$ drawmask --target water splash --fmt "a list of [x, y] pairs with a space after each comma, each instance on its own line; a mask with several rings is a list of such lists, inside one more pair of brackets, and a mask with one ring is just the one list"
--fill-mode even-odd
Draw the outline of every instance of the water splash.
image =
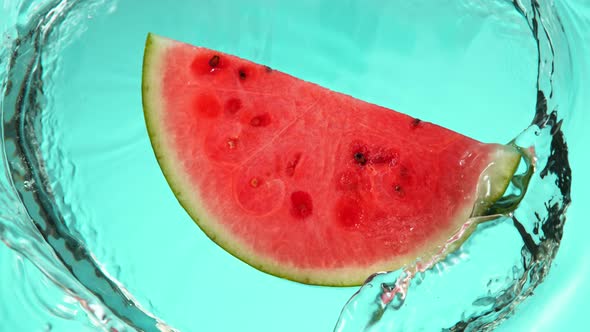
[[[424, 281], [424, 277], [455, 262], [457, 257], [452, 255], [441, 261], [438, 257], [424, 265], [419, 262], [401, 271], [381, 274], [369, 280], [351, 299], [344, 308], [335, 331], [356, 331], [361, 330], [382, 331], [430, 330], [439, 329], [447, 324], [449, 331], [485, 331], [492, 330], [513, 313], [516, 306], [529, 296], [544, 279], [558, 250], [565, 220], [565, 212], [570, 203], [571, 172], [568, 160], [568, 150], [562, 130], [563, 113], [557, 110], [570, 107], [572, 93], [566, 81], [570, 77], [571, 66], [568, 47], [563, 28], [552, 3], [532, 1], [527, 3], [513, 2], [514, 6], [529, 24], [533, 36], [537, 42], [538, 54], [537, 101], [533, 124], [513, 141], [516, 145], [528, 148], [535, 152], [535, 161], [539, 170], [532, 179], [530, 191], [536, 195], [526, 195], [519, 209], [495, 222], [505, 227], [510, 221], [514, 228], [499, 237], [509, 242], [515, 231], [521, 239], [520, 261], [507, 261], [507, 269], [512, 271], [498, 287], [492, 280], [470, 292], [472, 305], [452, 314], [447, 308], [451, 305], [453, 295], [446, 292], [418, 292], [420, 286]], [[438, 310], [429, 310], [429, 320], [412, 319], [418, 314], [407, 303], [407, 296], [435, 296]], [[464, 259], [462, 264], [471, 267], [470, 275], [478, 275], [472, 271], [486, 265], [485, 257], [475, 264], [466, 261], [476, 258]], [[476, 248], [470, 244], [472, 238], [460, 252], [465, 255], [472, 251], [484, 249], [481, 244]], [[444, 252], [449, 244], [462, 237], [463, 228], [440, 251]], [[439, 277], [434, 287], [444, 287], [446, 281]], [[449, 325], [448, 316], [456, 317], [458, 321]], [[496, 251], [497, 243], [492, 243], [487, 250]], [[490, 230], [479, 229], [478, 233]], [[472, 226], [469, 221], [465, 227]]]
[[[67, 1], [23, 1], [18, 9], [15, 27], [9, 54], [2, 54], [2, 58], [11, 59], [3, 68], [2, 92], [3, 142], [2, 166], [3, 176], [0, 180], [2, 187], [3, 210], [6, 214], [2, 217], [0, 225], [0, 238], [10, 247], [29, 259], [54, 282], [62, 287], [85, 310], [96, 325], [111, 331], [122, 331], [130, 325], [141, 330], [148, 330], [158, 327], [160, 331], [174, 331], [170, 327], [143, 310], [123, 287], [106, 275], [94, 258], [68, 229], [63, 215], [59, 214], [54, 189], [49, 183], [45, 168], [45, 162], [39, 152], [39, 139], [43, 132], [40, 113], [48, 102], [43, 93], [43, 78], [52, 73], [57, 54], [43, 58], [43, 45], [62, 46], [86, 28], [82, 18], [90, 16], [105, 5], [106, 1], [71, 2]], [[107, 10], [112, 11], [116, 2], [110, 2]], [[54, 30], [62, 25], [65, 29]], [[18, 89], [13, 82], [19, 82]]]

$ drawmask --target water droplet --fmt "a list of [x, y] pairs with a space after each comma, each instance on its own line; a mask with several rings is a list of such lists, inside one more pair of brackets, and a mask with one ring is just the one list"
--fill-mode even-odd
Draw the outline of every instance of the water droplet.
[[26, 180], [23, 182], [24, 188], [27, 191], [33, 191], [34, 189], [35, 182], [32, 178], [31, 180]]

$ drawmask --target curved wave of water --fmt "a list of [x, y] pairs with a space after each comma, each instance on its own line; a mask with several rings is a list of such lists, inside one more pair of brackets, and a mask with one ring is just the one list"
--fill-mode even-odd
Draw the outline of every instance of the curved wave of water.
[[[534, 148], [538, 170], [532, 180], [530, 194], [525, 196], [519, 209], [500, 218], [491, 225], [480, 225], [479, 234], [497, 231], [508, 224], [514, 227], [498, 237], [509, 242], [514, 242], [509, 233], [517, 233], [521, 239], [521, 248], [518, 261], [506, 259], [506, 276], [499, 277], [482, 268], [490, 259], [501, 260], [515, 254], [498, 251], [498, 241], [484, 242], [477, 233], [459, 250], [434, 266], [414, 272], [415, 267], [374, 276], [353, 297], [345, 307], [337, 325], [337, 331], [371, 330], [376, 331], [433, 330], [442, 328], [451, 331], [485, 331], [492, 330], [513, 313], [517, 305], [533, 293], [534, 289], [545, 279], [559, 247], [566, 218], [565, 212], [571, 201], [571, 172], [568, 159], [568, 149], [562, 127], [564, 119], [570, 116], [567, 110], [572, 108], [576, 88], [571, 71], [573, 66], [567, 37], [555, 7], [549, 2], [523, 2], [513, 1], [515, 8], [529, 24], [532, 36], [536, 41], [538, 53], [537, 100], [532, 125], [514, 140], [521, 147]], [[473, 289], [469, 299], [472, 305], [454, 306], [460, 310], [448, 310], [449, 306], [453, 306], [455, 289], [444, 277], [431, 281], [442, 269], [448, 275], [466, 273], [484, 278], [491, 276], [486, 286]], [[408, 320], [403, 317], [415, 317], [419, 315], [415, 306], [405, 305], [415, 297], [429, 298], [432, 308], [428, 320]], [[481, 251], [494, 253], [493, 258]], [[472, 273], [476, 270], [484, 270], [480, 274]], [[458, 322], [452, 322], [456, 317], [462, 317]], [[460, 263], [463, 269], [453, 267]], [[455, 315], [448, 319], [450, 311]]]
[[[535, 148], [537, 168], [528, 190], [535, 195], [526, 195], [519, 209], [493, 222], [480, 225], [478, 231], [460, 249], [432, 267], [408, 278], [405, 270], [379, 274], [370, 279], [345, 306], [336, 326], [337, 331], [380, 330], [446, 329], [450, 331], [491, 330], [512, 314], [514, 310], [545, 278], [560, 244], [566, 210], [570, 202], [571, 173], [568, 162], [567, 138], [564, 131], [573, 115], [570, 110], [577, 94], [575, 79], [576, 57], [571, 54], [568, 33], [560, 22], [563, 18], [553, 2], [515, 1], [511, 4], [529, 27], [537, 48], [538, 68], [535, 109], [530, 110], [532, 125], [514, 140], [519, 146]], [[0, 60], [2, 124], [2, 158], [0, 180], [0, 239], [32, 263], [67, 294], [68, 301], [74, 301], [89, 314], [92, 325], [113, 331], [132, 329], [147, 331], [168, 331], [173, 329], [149, 311], [151, 304], [139, 301], [117, 280], [119, 266], [104, 266], [83, 240], [96, 238], [96, 231], [87, 223], [77, 224], [84, 209], [77, 206], [76, 198], [68, 197], [67, 184], [56, 183], [46, 170], [55, 168], [51, 163], [60, 162], [58, 179], [75, 177], [77, 167], [60, 148], [60, 137], [45, 135], [44, 128], [52, 127], [52, 116], [42, 112], [52, 109], [53, 98], [45, 92], [59, 68], [57, 62], [60, 50], [83, 33], [90, 19], [116, 11], [117, 1], [30, 1], [6, 6], [5, 17], [12, 18], [6, 26]], [[475, 286], [456, 301], [455, 291], [464, 280], [459, 275], [479, 270], [478, 277], [489, 279], [485, 287]], [[465, 1], [470, 10], [488, 15], [490, 3], [478, 1]], [[502, 251], [485, 234], [493, 233], [513, 244]], [[73, 308], [70, 303], [53, 313], [65, 319], [74, 319]], [[482, 269], [491, 258], [505, 263], [501, 272]], [[411, 305], [433, 299], [429, 308]], [[425, 309], [432, 313], [427, 321], [419, 318]], [[67, 214], [76, 210], [77, 219]], [[57, 156], [55, 160], [47, 159], [47, 155]], [[457, 310], [439, 310], [451, 306]], [[46, 310], [55, 311], [51, 303]]]

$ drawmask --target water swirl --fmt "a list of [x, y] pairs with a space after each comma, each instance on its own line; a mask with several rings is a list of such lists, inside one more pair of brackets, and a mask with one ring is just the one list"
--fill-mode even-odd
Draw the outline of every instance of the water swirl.
[[[313, 55], [311, 78], [334, 84], [336, 89], [358, 91], [370, 99], [382, 100], [383, 94], [395, 94], [398, 87], [380, 90], [367, 87], [348, 77], [360, 77], [386, 56], [376, 51], [364, 57], [361, 42], [369, 49], [379, 42], [379, 28], [385, 19], [364, 14], [389, 10], [359, 3], [349, 3], [351, 25], [339, 20], [349, 16], [333, 14], [333, 6], [319, 5], [313, 9], [324, 19], [347, 31], [349, 39], [333, 37], [323, 25], [311, 39], [299, 39], [289, 26], [318, 25], [310, 19], [293, 23], [290, 10], [281, 14], [274, 2], [255, 8], [243, 5], [232, 20], [231, 6], [222, 1], [203, 10], [180, 1], [176, 16], [154, 15], [163, 9], [155, 5], [103, 0], [79, 1], [53, 0], [6, 1], [0, 16], [10, 18], [0, 24], [3, 45], [0, 51], [1, 154], [0, 159], [0, 238], [11, 250], [13, 278], [1, 279], [6, 283], [22, 283], [21, 301], [43, 309], [36, 321], [48, 331], [54, 327], [49, 316], [80, 322], [79, 328], [110, 330], [174, 331], [165, 321], [181, 330], [193, 330], [200, 318], [177, 313], [176, 298], [187, 307], [193, 301], [175, 294], [155, 300], [160, 293], [174, 293], [175, 289], [157, 281], [165, 277], [185, 285], [182, 291], [198, 297], [204, 284], [190, 285], [191, 278], [216, 284], [219, 291], [200, 301], [222, 313], [240, 297], [259, 296], [271, 301], [280, 301], [270, 294], [262, 295], [255, 290], [286, 289], [284, 284], [235, 286], [230, 271], [246, 271], [241, 267], [226, 267], [223, 255], [206, 245], [190, 243], [183, 227], [174, 225], [177, 210], [158, 217], [170, 224], [169, 230], [143, 224], [138, 212], [128, 212], [116, 202], [127, 200], [126, 186], [114, 180], [111, 172], [120, 171], [135, 184], [146, 180], [133, 177], [135, 163], [142, 166], [154, 161], [143, 158], [147, 139], [133, 112], [120, 111], [135, 108], [120, 91], [135, 91], [139, 73], [124, 65], [142, 60], [138, 54], [122, 51], [130, 39], [115, 40], [114, 34], [142, 35], [156, 25], [190, 39], [190, 26], [195, 20], [211, 27], [210, 40], [222, 39], [218, 46], [237, 49], [251, 43], [257, 46], [246, 51], [251, 57], [272, 65], [282, 54], [286, 60], [281, 64], [297, 73], [300, 56], [287, 56], [300, 46], [284, 45], [279, 36], [291, 36], [302, 45], [311, 45], [319, 51]], [[339, 316], [335, 331], [383, 331], [412, 330], [489, 331], [514, 314], [516, 306], [530, 296], [547, 275], [561, 242], [567, 209], [571, 201], [572, 174], [569, 163], [568, 134], [577, 118], [579, 53], [573, 48], [572, 10], [559, 2], [530, 0], [498, 1], [469, 0], [458, 3], [457, 13], [470, 13], [452, 19], [458, 32], [442, 18], [431, 17], [449, 29], [437, 43], [455, 45], [456, 49], [440, 50], [461, 63], [463, 37], [473, 49], [477, 33], [487, 33], [480, 19], [502, 26], [498, 37], [516, 43], [528, 39], [536, 52], [536, 84], [519, 99], [531, 99], [535, 106], [521, 111], [530, 124], [513, 142], [536, 153], [536, 170], [518, 210], [482, 224], [462, 247], [434, 265], [374, 275], [347, 303]], [[421, 31], [400, 17], [397, 28], [406, 30], [395, 43], [406, 46], [399, 58], [407, 60], [420, 45], [415, 44]], [[211, 256], [221, 261], [207, 268], [208, 274], [180, 263], [173, 265], [169, 255], [200, 250], [203, 256], [179, 256], [181, 261]], [[290, 294], [322, 294], [321, 303], [340, 303], [356, 290], [297, 289]], [[75, 76], [75, 72], [108, 62], [108, 76], [96, 71], [92, 78]], [[419, 1], [413, 7], [400, 3], [389, 9], [428, 14], [428, 6]], [[155, 194], [136, 204], [137, 210], [173, 200]], [[443, 84], [437, 85], [420, 76], [420, 84], [434, 84], [429, 93], [443, 103]], [[108, 30], [112, 34], [105, 38], [95, 26], [110, 26], [114, 21], [127, 30]], [[342, 53], [340, 72], [331, 69], [332, 55]], [[102, 137], [85, 145], [76, 141], [85, 135]], [[155, 260], [142, 266], [133, 259], [147, 255]], [[216, 18], [224, 15], [234, 26], [216, 24]], [[518, 121], [503, 120], [506, 127], [524, 128]], [[0, 306], [0, 315], [13, 316], [12, 309]], [[129, 23], [127, 15], [120, 13], [149, 18]], [[119, 211], [116, 219], [106, 218], [108, 209]], [[337, 307], [326, 321], [332, 325], [338, 313]], [[146, 187], [166, 190], [161, 181]], [[464, 22], [476, 25], [478, 29], [461, 29]], [[110, 130], [124, 123], [133, 123], [124, 130]], [[393, 96], [403, 103], [411, 98], [401, 94]], [[111, 221], [131, 220], [128, 224], [110, 225]], [[454, 115], [433, 115], [442, 121]], [[110, 193], [101, 195], [101, 181]], [[404, 75], [400, 65], [392, 74]], [[182, 267], [185, 278], [173, 271]], [[239, 38], [235, 33], [236, 26], [242, 30]], [[82, 125], [95, 120], [95, 127]], [[519, 73], [527, 68], [509, 68]], [[262, 311], [276, 307], [269, 303]], [[46, 294], [35, 289], [51, 289]], [[81, 81], [88, 89], [78, 88]], [[37, 276], [33, 266], [43, 273]], [[94, 199], [102, 204], [89, 204]]]

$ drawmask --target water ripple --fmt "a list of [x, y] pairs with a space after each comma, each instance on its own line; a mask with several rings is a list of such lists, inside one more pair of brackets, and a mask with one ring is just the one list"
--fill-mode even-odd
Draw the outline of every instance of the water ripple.
[[[96, 257], [107, 257], [107, 262], [116, 262], [112, 248], [100, 247], [95, 253], [88, 249], [106, 241], [93, 226], [92, 218], [68, 189], [68, 180], [79, 178], [79, 168], [61, 147], [67, 133], [48, 132], [62, 125], [52, 115], [38, 116], [43, 110], [55, 107], [55, 100], [44, 91], [56, 83], [52, 78], [61, 71], [57, 55], [47, 51], [49, 46], [56, 50], [64, 50], [87, 31], [89, 22], [117, 12], [119, 3], [115, 1], [29, 1], [21, 1], [18, 7], [6, 2], [0, 17], [10, 17], [15, 26], [0, 26], [4, 32], [0, 54], [2, 145], [0, 160], [0, 238], [7, 246], [0, 247], [1, 268], [0, 294], [13, 294], [19, 305], [12, 301], [0, 304], [0, 321], [20, 327], [24, 322], [11, 322], [16, 310], [30, 310], [30, 330], [68, 330], [101, 329], [106, 331], [145, 330], [174, 331], [151, 312], [155, 308], [150, 299], [139, 298], [139, 302], [118, 280], [124, 272], [127, 282], [138, 279], [131, 267], [123, 271], [119, 265], [99, 261]], [[345, 306], [336, 327], [336, 331], [359, 331], [435, 330], [443, 328], [447, 331], [490, 330], [512, 315], [516, 306], [531, 294], [547, 275], [561, 240], [566, 210], [570, 202], [571, 173], [569, 168], [567, 142], [564, 131], [571, 125], [568, 114], [578, 93], [571, 80], [576, 74], [567, 33], [560, 24], [560, 17], [551, 2], [527, 1], [474, 1], [461, 2], [465, 11], [492, 21], [502, 22], [501, 36], [519, 41], [524, 37], [523, 24], [529, 26], [530, 38], [535, 38], [538, 54], [538, 71], [535, 109], [529, 110], [533, 124], [514, 140], [519, 146], [535, 148], [538, 169], [530, 183], [529, 191], [518, 210], [494, 221], [479, 225], [476, 233], [458, 250], [439, 262], [426, 267], [375, 274]], [[263, 43], [252, 55], [270, 63], [272, 30], [259, 23], [272, 14], [270, 10], [245, 15], [240, 25], [262, 35]], [[109, 143], [84, 153], [112, 160], [122, 160], [142, 139], [142, 132], [136, 132], [115, 150]], [[135, 81], [123, 72], [112, 76], [123, 84], [133, 85]], [[345, 48], [325, 35], [335, 49]], [[47, 176], [47, 169], [58, 170], [51, 178]], [[416, 303], [429, 303], [429, 308], [417, 307]], [[429, 319], [423, 319], [425, 310], [429, 311]], [[515, 11], [504, 11], [507, 6], [513, 6]], [[463, 296], [457, 296], [457, 289], [463, 289]], [[238, 38], [235, 44], [247, 42]]]

